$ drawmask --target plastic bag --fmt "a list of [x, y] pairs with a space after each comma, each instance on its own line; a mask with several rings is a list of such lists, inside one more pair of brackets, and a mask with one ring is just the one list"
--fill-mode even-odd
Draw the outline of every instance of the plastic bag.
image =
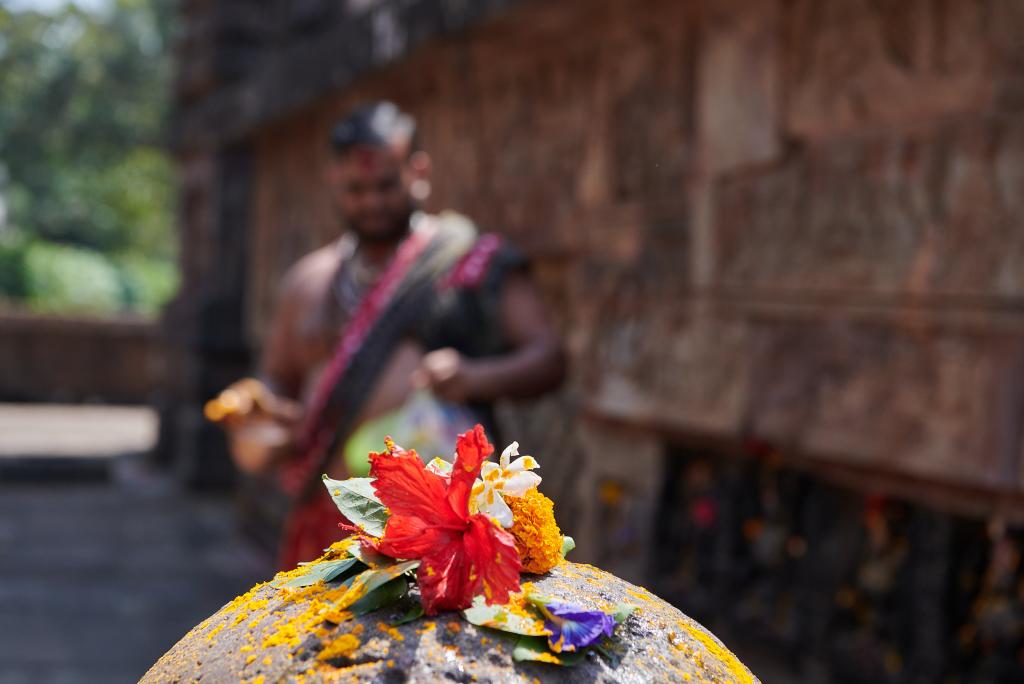
[[452, 462], [457, 435], [471, 428], [478, 422], [471, 410], [463, 406], [442, 402], [424, 389], [413, 393], [400, 408], [372, 419], [359, 426], [345, 443], [343, 455], [350, 478], [365, 476], [369, 473], [368, 453], [382, 451], [385, 436], [390, 436], [402, 448], [415, 450], [426, 463], [436, 456]]

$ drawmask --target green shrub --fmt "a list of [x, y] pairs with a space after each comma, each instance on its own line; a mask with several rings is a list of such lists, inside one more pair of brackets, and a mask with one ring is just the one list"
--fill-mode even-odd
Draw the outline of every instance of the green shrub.
[[75, 313], [108, 314], [121, 310], [125, 299], [124, 292], [117, 270], [103, 254], [89, 250], [39, 241], [29, 244], [25, 254], [25, 273], [27, 304], [33, 310], [46, 313]]
[[16, 234], [0, 238], [0, 298], [4, 299], [19, 300], [24, 298], [27, 294], [26, 269], [26, 255], [27, 247], [26, 240]]
[[178, 285], [178, 272], [174, 263], [168, 260], [148, 259], [134, 255], [118, 258], [116, 263], [125, 295], [125, 305], [132, 310], [147, 315], [157, 315], [162, 307], [176, 292]]

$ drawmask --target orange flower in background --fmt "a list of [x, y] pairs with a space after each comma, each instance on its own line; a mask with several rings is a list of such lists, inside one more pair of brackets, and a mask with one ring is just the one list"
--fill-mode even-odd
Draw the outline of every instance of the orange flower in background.
[[469, 501], [473, 485], [485, 460], [494, 451], [480, 425], [458, 437], [456, 459], [449, 481], [426, 469], [417, 452], [391, 448], [385, 453], [371, 454], [370, 476], [374, 478], [373, 487], [381, 501], [391, 512], [383, 536], [375, 545], [381, 553], [397, 558], [421, 560], [417, 576], [425, 613], [468, 608], [476, 595], [483, 595], [489, 604], [506, 603], [510, 592], [518, 591], [521, 565], [514, 538], [483, 514], [470, 514]]

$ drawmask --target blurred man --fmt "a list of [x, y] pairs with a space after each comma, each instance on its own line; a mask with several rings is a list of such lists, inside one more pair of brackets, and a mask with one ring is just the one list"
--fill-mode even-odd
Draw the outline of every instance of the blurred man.
[[[356, 110], [338, 124], [332, 135], [333, 157], [326, 174], [344, 232], [337, 241], [304, 257], [287, 274], [264, 352], [261, 379], [238, 382], [211, 405], [211, 417], [226, 424], [236, 464], [249, 473], [275, 470], [296, 501], [286, 527], [281, 562], [284, 568], [315, 557], [340, 535], [337, 510], [320, 485], [321, 472], [340, 479], [361, 468], [358, 459], [345, 458], [346, 448], [360, 428], [410, 408], [410, 399], [419, 397], [416, 410], [436, 413], [442, 417], [427, 424], [481, 422], [493, 431], [492, 401], [504, 397], [531, 397], [558, 386], [564, 374], [563, 351], [520, 255], [494, 235], [480, 236], [466, 219], [453, 214], [425, 215], [416, 206], [429, 194], [430, 158], [414, 147], [415, 122], [390, 103], [377, 103]], [[371, 435], [378, 444], [385, 434]]]

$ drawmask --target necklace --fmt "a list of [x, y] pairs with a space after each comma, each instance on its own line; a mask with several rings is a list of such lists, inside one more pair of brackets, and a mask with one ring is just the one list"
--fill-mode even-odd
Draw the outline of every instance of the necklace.
[[[351, 233], [347, 233], [338, 240], [339, 262], [339, 269], [332, 288], [334, 296], [346, 318], [350, 318], [361, 302], [366, 291], [374, 285], [388, 264], [369, 264], [362, 255], [355, 237]], [[410, 218], [410, 232], [416, 232], [426, 229], [428, 225], [425, 215], [417, 210]]]
[[335, 280], [333, 290], [337, 301], [346, 318], [350, 318], [361, 301], [366, 291], [375, 280], [376, 274], [372, 274], [367, 270], [360, 270], [354, 265], [355, 257], [350, 261], [342, 264]]

